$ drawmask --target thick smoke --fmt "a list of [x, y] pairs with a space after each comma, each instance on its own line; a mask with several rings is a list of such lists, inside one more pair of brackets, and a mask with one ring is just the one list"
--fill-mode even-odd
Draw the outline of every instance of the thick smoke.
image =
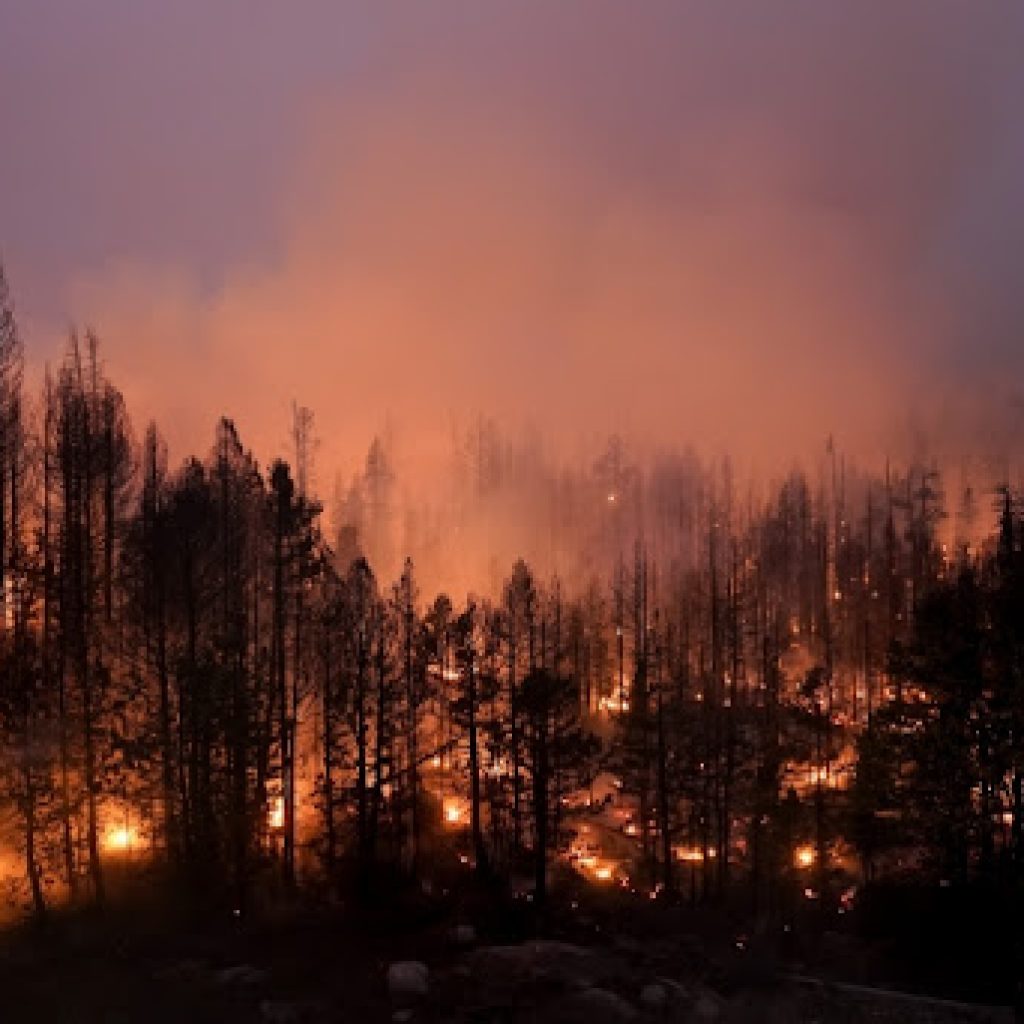
[[[1010, 471], [1021, 409], [1011, 384], [1022, 360], [1015, 342], [1022, 312], [1014, 274], [1020, 260], [1024, 136], [1013, 104], [1024, 89], [1019, 54], [1024, 16], [1013, 6], [891, 5], [645, 5], [643, 13], [597, 2], [584, 5], [433, 5], [375, 19], [316, 6], [303, 27], [263, 9], [244, 32], [279, 32], [280, 58], [269, 72], [277, 104], [268, 103], [243, 46], [218, 55], [215, 42], [239, 27], [213, 18], [208, 43], [185, 61], [212, 90], [231, 80], [231, 63], [255, 92], [222, 127], [245, 159], [202, 159], [203, 177], [184, 165], [173, 204], [113, 206], [112, 233], [126, 209], [175, 222], [176, 251], [127, 231], [134, 245], [113, 244], [68, 270], [66, 314], [102, 335], [108, 364], [139, 416], [154, 415], [178, 455], [207, 449], [216, 415], [227, 411], [262, 458], [286, 451], [291, 399], [316, 411], [318, 489], [327, 496], [361, 470], [371, 437], [382, 434], [406, 500], [444, 508], [452, 443], [486, 414], [510, 436], [541, 435], [548, 463], [591, 462], [612, 432], [629, 437], [638, 452], [691, 445], [710, 458], [730, 452], [741, 472], [777, 473], [819, 454], [828, 434], [867, 465], [924, 453], [998, 477]], [[311, 38], [333, 30], [360, 40], [342, 74]], [[264, 228], [238, 232], [237, 252], [219, 240], [209, 193], [222, 198], [225, 226], [247, 214]], [[23, 183], [18, 231], [48, 224], [47, 197]], [[176, 222], [194, 199], [195, 262]], [[121, 140], [113, 130], [105, 173], [117, 183]], [[147, 195], [145, 176], [121, 183], [131, 196]], [[156, 90], [158, 114], [175, 108], [165, 90]], [[30, 147], [38, 126], [17, 122]], [[17, 286], [18, 238], [8, 260]], [[147, 134], [141, 144], [159, 154], [160, 140]]]

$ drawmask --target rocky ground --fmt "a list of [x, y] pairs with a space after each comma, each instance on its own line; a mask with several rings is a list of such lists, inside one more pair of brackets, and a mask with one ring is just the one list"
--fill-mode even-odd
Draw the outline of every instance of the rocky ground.
[[[830, 961], [780, 954], [779, 948], [738, 936], [716, 919], [705, 921], [679, 910], [601, 897], [588, 903], [585, 890], [556, 899], [542, 939], [528, 938], [535, 922], [523, 901], [500, 902], [473, 892], [454, 898], [446, 891], [446, 900], [407, 895], [380, 906], [266, 909], [257, 918], [170, 925], [158, 913], [127, 907], [99, 916], [69, 915], [41, 930], [19, 930], [0, 941], [0, 1020], [43, 1022], [249, 1022], [271, 1024], [394, 1021], [505, 1024], [615, 1024], [619, 1022], [908, 1022], [1013, 1021], [1012, 1012], [883, 993], [867, 985], [817, 982]], [[838, 936], [818, 935], [814, 945], [833, 949], [832, 964], [850, 965], [855, 955]]]

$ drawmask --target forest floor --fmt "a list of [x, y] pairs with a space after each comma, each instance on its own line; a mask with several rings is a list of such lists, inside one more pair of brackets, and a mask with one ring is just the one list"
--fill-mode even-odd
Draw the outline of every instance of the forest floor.
[[[422, 888], [390, 886], [386, 897], [315, 906], [284, 900], [250, 915], [191, 921], [173, 906], [126, 896], [103, 912], [56, 912], [46, 925], [15, 928], [0, 936], [0, 1020], [7, 1022], [196, 1022], [279, 1024], [388, 1021], [515, 1024], [601, 1024], [624, 1021], [739, 1022], [935, 1022], [1013, 1021], [1012, 1011], [887, 993], [885, 978], [871, 978], [871, 949], [835, 932], [817, 930], [786, 945], [748, 939], [720, 912], [702, 914], [564, 876], [556, 886], [540, 941], [531, 902], [478, 884], [464, 865], [425, 893]], [[393, 965], [412, 961], [424, 966], [427, 972], [396, 988]]]

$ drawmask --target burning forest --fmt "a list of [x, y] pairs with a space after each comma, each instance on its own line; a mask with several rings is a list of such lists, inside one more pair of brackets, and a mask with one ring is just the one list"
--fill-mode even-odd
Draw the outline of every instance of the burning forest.
[[[1024, 521], [1017, 492], [1005, 485], [987, 510], [968, 485], [952, 504], [933, 463], [855, 471], [829, 440], [816, 477], [797, 471], [759, 493], [741, 490], [728, 467], [687, 456], [638, 465], [615, 438], [585, 472], [557, 478], [549, 533], [566, 575], [516, 559], [494, 585], [468, 597], [422, 591], [411, 556], [392, 578], [377, 572], [397, 543], [386, 449], [377, 441], [330, 525], [308, 484], [313, 415], [295, 408], [292, 459], [261, 466], [227, 418], [218, 423], [210, 451], [171, 470], [156, 426], [135, 437], [124, 398], [104, 368], [95, 336], [75, 336], [38, 397], [25, 394], [18, 331], [5, 290], [3, 328], [3, 592], [5, 866], [13, 910], [27, 907], [38, 921], [66, 906], [102, 907], [132, 880], [173, 887], [201, 913], [244, 920], [281, 901], [315, 898], [330, 907], [352, 888], [371, 904], [378, 886], [497, 884], [540, 931], [574, 888], [616, 889], [623, 899], [749, 915], [752, 929], [832, 927], [885, 887], [1011, 893], [1024, 855], [1024, 764], [1020, 763]], [[475, 433], [467, 503], [502, 484], [502, 442]]]
[[5, 1021], [684, 1021], [1020, 1020], [1024, 1010], [1024, 501], [1018, 262], [1022, 176], [1020, 13], [955, 5], [737, 5], [463, 4], [448, 1], [364, 13], [352, 5], [197, 5], [129, 13], [101, 0], [90, 17], [68, 4], [59, 29], [32, 10], [5, 12], [0, 58], [0, 698], [0, 977]]

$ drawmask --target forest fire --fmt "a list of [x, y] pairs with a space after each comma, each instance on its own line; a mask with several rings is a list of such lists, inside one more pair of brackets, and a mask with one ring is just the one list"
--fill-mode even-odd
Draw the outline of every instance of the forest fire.
[[453, 799], [449, 799], [444, 802], [443, 811], [444, 823], [452, 827], [461, 825], [465, 820], [465, 811], [460, 802]]
[[109, 852], [124, 853], [130, 853], [138, 844], [138, 835], [135, 829], [126, 825], [121, 825], [109, 829], [104, 835], [104, 846]]
[[[0, 881], [8, 920], [32, 922], [0, 936], [1, 1017], [17, 1019], [20, 973], [39, 972], [27, 1018], [119, 1020], [735, 1020], [856, 1020], [831, 1006], [841, 988], [873, 1009], [873, 984], [906, 985], [905, 1021], [920, 993], [1024, 1004], [1024, 416], [1018, 245], [1024, 238], [1024, 5], [803, 3], [800, 13], [713, 4], [436, 4], [184, 5], [178, 13], [59, 2], [65, 16], [4, 11], [0, 69], [0, 719]], [[69, 1013], [55, 965], [62, 956], [85, 995]]]
[[268, 814], [268, 824], [271, 829], [278, 830], [283, 829], [285, 822], [285, 805], [283, 797], [276, 797], [272, 800]]
[[797, 867], [806, 868], [813, 866], [817, 858], [816, 852], [813, 846], [809, 845], [803, 845], [796, 848], [794, 855], [794, 861]]
[[[673, 851], [674, 855], [677, 860], [688, 863], [702, 863], [705, 859], [705, 850], [698, 846], [674, 846]], [[717, 850], [712, 847], [707, 849], [707, 859], [713, 859], [717, 857]]]

